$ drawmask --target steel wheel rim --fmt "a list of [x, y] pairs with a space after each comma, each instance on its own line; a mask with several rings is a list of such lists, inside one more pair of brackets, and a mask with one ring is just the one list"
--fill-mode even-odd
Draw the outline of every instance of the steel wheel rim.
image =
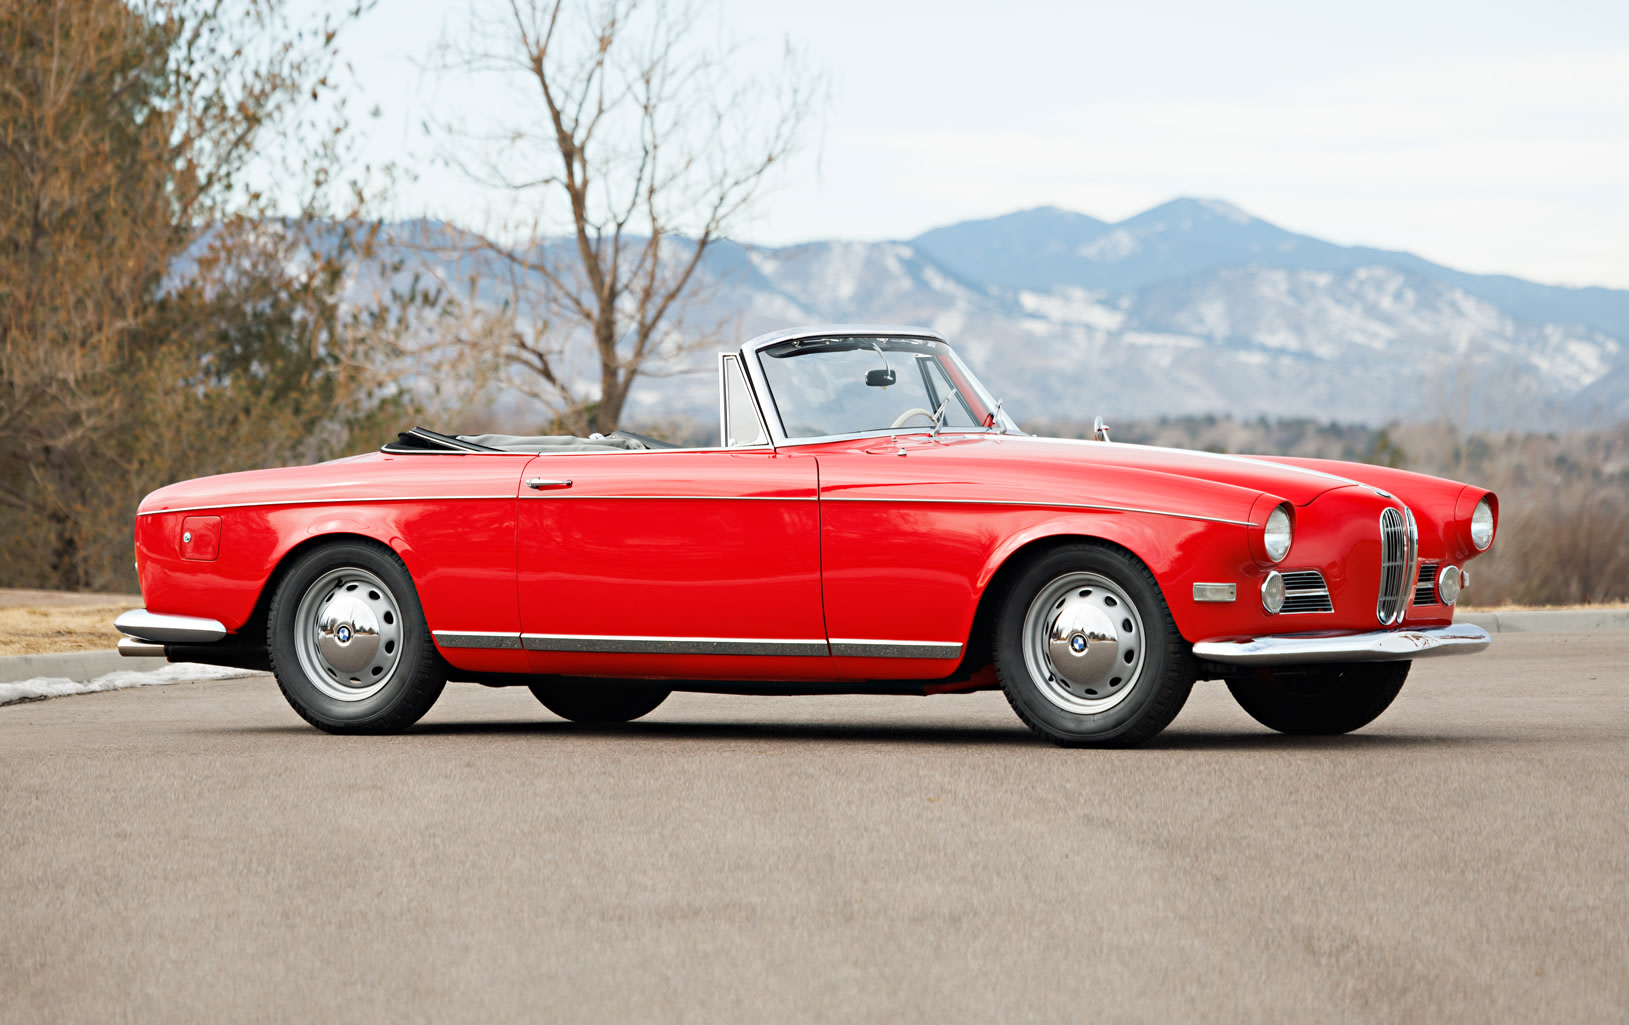
[[325, 573], [308, 587], [295, 612], [294, 639], [297, 658], [306, 677], [323, 695], [339, 701], [357, 702], [374, 696], [390, 683], [400, 664], [402, 652], [402, 614], [393, 594], [378, 576], [360, 568], [348, 567]]
[[1099, 714], [1120, 705], [1140, 683], [1145, 662], [1144, 628], [1137, 606], [1116, 583], [1096, 573], [1074, 572], [1057, 577], [1041, 589], [1027, 609], [1022, 629], [1022, 647], [1026, 667], [1040, 694], [1053, 706], [1074, 714]]

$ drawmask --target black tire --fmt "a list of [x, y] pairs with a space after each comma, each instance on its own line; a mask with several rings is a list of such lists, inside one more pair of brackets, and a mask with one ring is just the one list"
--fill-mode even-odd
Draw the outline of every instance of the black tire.
[[1344, 664], [1276, 671], [1270, 680], [1229, 680], [1228, 687], [1243, 710], [1259, 723], [1278, 732], [1296, 735], [1336, 735], [1351, 732], [1372, 722], [1392, 703], [1402, 688], [1412, 663], [1406, 661]]
[[532, 683], [528, 686], [536, 698], [553, 714], [573, 722], [589, 724], [608, 724], [628, 722], [648, 714], [665, 701], [672, 691], [655, 685], [618, 680], [565, 680]]
[[1153, 575], [1138, 559], [1116, 548], [1082, 542], [1054, 549], [1036, 558], [1018, 573], [1002, 602], [992, 638], [995, 667], [1006, 697], [1020, 719], [1042, 736], [1062, 746], [1132, 746], [1148, 741], [1171, 723], [1185, 703], [1197, 673], [1190, 645], [1180, 636]]
[[[302, 554], [286, 571], [273, 597], [268, 614], [268, 647], [272, 670], [287, 701], [300, 716], [317, 728], [335, 734], [386, 734], [400, 732], [418, 721], [432, 707], [446, 683], [446, 668], [435, 648], [411, 577], [397, 556], [384, 546], [359, 540], [328, 543]], [[374, 648], [364, 653], [370, 615]], [[350, 662], [366, 655], [367, 661], [349, 669]], [[322, 630], [324, 614], [332, 630]]]

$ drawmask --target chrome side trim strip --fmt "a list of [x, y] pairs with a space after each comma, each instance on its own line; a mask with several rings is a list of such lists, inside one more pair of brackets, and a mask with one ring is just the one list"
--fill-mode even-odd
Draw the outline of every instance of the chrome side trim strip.
[[316, 496], [298, 499], [211, 504], [138, 511], [137, 517], [183, 512], [207, 510], [301, 505], [346, 505], [372, 503], [419, 501], [512, 500], [517, 497], [512, 494], [493, 495], [421, 495], [363, 498], [339, 496]]
[[547, 495], [539, 494], [535, 495], [523, 494], [521, 498], [532, 498], [547, 499], [551, 501], [570, 500], [648, 500], [719, 501], [767, 501], [810, 502], [817, 501], [816, 496], [740, 496], [718, 495], [643, 495], [578, 493], [574, 494], [552, 493]]
[[398, 442], [387, 442], [377, 450], [384, 454], [398, 456], [417, 456], [421, 455], [436, 456], [487, 456], [498, 455], [531, 457], [539, 454], [530, 452], [513, 452], [505, 450], [493, 450], [415, 449], [391, 448]]
[[436, 643], [443, 648], [464, 648], [517, 650], [523, 648], [519, 633], [468, 631], [434, 631], [433, 635]]
[[1483, 628], [1468, 624], [1454, 624], [1446, 627], [1396, 630], [1343, 635], [1313, 634], [1268, 636], [1234, 641], [1203, 641], [1193, 645], [1194, 655], [1200, 659], [1231, 665], [1259, 666], [1409, 660], [1425, 657], [1481, 652], [1490, 644], [1490, 636]]
[[963, 645], [958, 642], [938, 642], [833, 638], [830, 643], [833, 655], [849, 657], [950, 659], [960, 657]]
[[1176, 512], [1143, 508], [1088, 504], [1047, 502], [1023, 500], [914, 498], [822, 496], [820, 501], [831, 502], [922, 504], [944, 504], [990, 506], [1054, 508], [1112, 512], [1137, 513], [1190, 519], [1249, 527], [1253, 525], [1248, 521], [1241, 521], [1192, 513]]
[[830, 652], [824, 639], [770, 639], [695, 637], [658, 637], [642, 636], [523, 634], [521, 638], [526, 650], [569, 652], [776, 656], [825, 656]]
[[[551, 501], [572, 500], [646, 500], [828, 502], [926, 504], [1052, 508], [1147, 514], [1251, 527], [1249, 522], [1196, 514], [1130, 507], [1016, 500], [857, 497], [776, 496], [642, 495], [604, 495], [551, 493], [520, 496], [532, 498], [546, 498]], [[208, 510], [303, 505], [317, 506], [419, 501], [512, 500], [516, 495], [424, 495], [365, 498], [320, 496], [290, 500], [222, 503], [138, 511], [137, 517]]]
[[223, 639], [227, 632], [225, 626], [218, 621], [210, 618], [151, 613], [143, 608], [125, 612], [115, 619], [114, 624], [121, 632], [143, 641], [158, 643], [210, 643]]

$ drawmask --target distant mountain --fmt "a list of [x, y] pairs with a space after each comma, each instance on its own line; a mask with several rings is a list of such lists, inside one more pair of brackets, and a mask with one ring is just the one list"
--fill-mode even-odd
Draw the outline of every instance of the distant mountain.
[[[1341, 246], [1283, 230], [1219, 200], [1178, 199], [1116, 224], [1049, 207], [935, 229], [907, 242], [821, 242], [775, 248], [720, 243], [708, 253], [709, 301], [691, 314], [690, 324], [733, 323], [741, 338], [800, 324], [846, 322], [917, 324], [945, 333], [1021, 420], [1132, 419], [1206, 413], [1275, 418], [1302, 417], [1366, 424], [1447, 416], [1467, 426], [1548, 428], [1629, 418], [1629, 292], [1599, 288], [1571, 289], [1456, 271], [1406, 253]], [[714, 383], [706, 372], [639, 383], [631, 396], [630, 417], [714, 416]]]
[[1130, 291], [1211, 271], [1239, 267], [1346, 272], [1362, 267], [1390, 267], [1455, 287], [1529, 323], [1576, 323], [1623, 339], [1629, 337], [1629, 291], [1540, 285], [1510, 276], [1470, 274], [1444, 267], [1408, 253], [1361, 247], [1346, 247], [1286, 231], [1223, 201], [1185, 198], [1166, 203], [1114, 225], [1056, 208], [1042, 208], [930, 230], [910, 243], [943, 266], [971, 280], [1013, 289], [1044, 290], [1062, 286], [1117, 292]]

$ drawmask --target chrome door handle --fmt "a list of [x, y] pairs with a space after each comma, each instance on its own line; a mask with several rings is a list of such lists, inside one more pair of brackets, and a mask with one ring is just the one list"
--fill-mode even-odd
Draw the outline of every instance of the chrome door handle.
[[568, 488], [572, 486], [572, 481], [568, 479], [547, 479], [534, 477], [526, 479], [525, 483], [527, 487], [538, 490]]

